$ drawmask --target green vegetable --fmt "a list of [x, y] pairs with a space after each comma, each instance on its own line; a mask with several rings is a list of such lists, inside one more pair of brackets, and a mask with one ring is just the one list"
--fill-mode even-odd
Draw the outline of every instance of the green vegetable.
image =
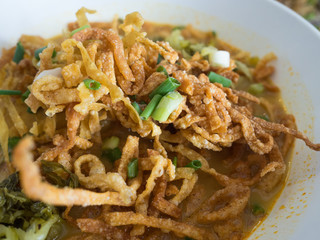
[[172, 112], [177, 109], [180, 104], [183, 100], [183, 98], [179, 92], [175, 91], [167, 93], [164, 97], [162, 97], [159, 103], [156, 107], [151, 116], [155, 120], [162, 122], [166, 121]]
[[13, 61], [18, 64], [24, 57], [24, 55], [25, 51], [23, 46], [22, 46], [21, 42], [18, 42], [16, 46], [15, 52], [14, 54]]
[[31, 93], [29, 89], [27, 89], [22, 95], [21, 97], [23, 102], [29, 97], [30, 93]]
[[153, 90], [149, 96], [150, 99], [154, 97], [157, 94], [159, 94], [163, 96], [167, 94], [169, 92], [173, 91], [178, 88], [181, 84], [178, 80], [172, 77], [168, 77], [165, 81], [160, 84], [157, 88]]
[[139, 115], [143, 112], [142, 111], [138, 103], [134, 101], [133, 103], [132, 101], [132, 105], [138, 113]]
[[83, 30], [83, 29], [90, 28], [90, 25], [86, 24], [88, 25], [85, 25], [72, 31], [70, 34], [71, 37], [76, 33]]
[[102, 150], [102, 156], [108, 158], [111, 162], [115, 162], [117, 160], [121, 158], [122, 153], [120, 149], [118, 147], [120, 140], [119, 138], [115, 136], [112, 136], [103, 141]]
[[197, 169], [201, 168], [202, 164], [199, 160], [194, 160], [192, 161], [185, 166], [186, 167], [193, 168], [197, 170]]
[[12, 153], [15, 146], [17, 145], [21, 138], [19, 137], [12, 137], [8, 139], [8, 154], [10, 159], [11, 159]]
[[112, 136], [104, 140], [102, 146], [102, 150], [113, 149], [117, 147], [118, 147], [120, 141], [119, 137], [115, 136]]
[[253, 215], [258, 216], [256, 215], [261, 215], [265, 214], [265, 212], [264, 208], [263, 208], [258, 204], [254, 204], [252, 207], [252, 211]]
[[18, 240], [31, 239], [42, 240], [46, 240], [49, 232], [53, 225], [59, 220], [59, 216], [57, 215], [52, 215], [48, 220], [38, 219], [34, 219], [32, 220], [30, 225], [25, 231], [20, 228], [15, 228], [11, 226], [0, 225], [0, 238], [3, 239]]
[[72, 188], [77, 188], [79, 185], [79, 181], [77, 175], [76, 175], [57, 162], [41, 160], [41, 171], [44, 176], [45, 176], [46, 180], [52, 184], [57, 186], [62, 187], [68, 186]]
[[1, 89], [0, 91], [0, 95], [20, 95], [23, 93], [21, 91], [17, 90], [7, 90]]
[[177, 167], [177, 160], [178, 160], [176, 156], [175, 156], [172, 161], [172, 162], [175, 167], [176, 169]]
[[28, 113], [33, 114], [34, 114], [31, 109], [32, 108], [28, 107], [27, 110]]
[[87, 79], [83, 80], [84, 83], [87, 88], [91, 90], [99, 90], [101, 86], [100, 82], [96, 81], [92, 79]]
[[138, 160], [139, 159], [135, 158], [131, 160], [128, 165], [127, 172], [128, 178], [133, 178], [137, 176], [138, 174]]
[[163, 60], [164, 60], [163, 56], [160, 54], [158, 54], [157, 64], [158, 64]]
[[157, 72], [161, 72], [165, 74], [167, 78], [168, 76], [169, 78], [169, 75], [167, 71], [163, 66], [159, 66], [156, 70]]
[[258, 63], [260, 59], [258, 58], [260, 57], [254, 56], [252, 57], [250, 57], [249, 62], [248, 62], [251, 67], [256, 67], [256, 66]]
[[[47, 48], [47, 46], [40, 48], [36, 50], [35, 51], [34, 55], [37, 60], [38, 60], [39, 62], [40, 58], [39, 54], [43, 52], [43, 50]], [[50, 57], [54, 58], [55, 57], [57, 53], [55, 49], [53, 49], [52, 56]]]
[[230, 87], [232, 82], [232, 81], [220, 75], [213, 72], [210, 72], [208, 76], [211, 83], [219, 83], [223, 85], [223, 87]]
[[194, 53], [197, 52], [201, 53], [202, 49], [206, 46], [202, 43], [198, 43], [196, 44], [191, 44], [189, 47]]
[[40, 48], [36, 50], [35, 49], [34, 55], [37, 60], [40, 60], [40, 58], [39, 54], [42, 53], [43, 50], [47, 48], [47, 46]]
[[156, 95], [155, 94], [149, 103], [143, 111], [140, 116], [143, 120], [145, 120], [149, 118], [149, 117], [152, 113], [160, 101], [162, 97], [161, 95], [157, 94]]
[[254, 83], [256, 84], [251, 84], [248, 89], [248, 92], [254, 95], [258, 95], [264, 92], [264, 88], [263, 84], [259, 83]]
[[217, 32], [216, 31], [212, 31], [212, 34], [215, 38], [217, 36]]
[[166, 37], [165, 41], [169, 42], [170, 46], [171, 46], [176, 50], [181, 50], [189, 46], [190, 42], [190, 41], [184, 39], [184, 38], [181, 33], [181, 30], [179, 29], [174, 29], [169, 36]]
[[252, 75], [250, 70], [247, 65], [241, 62], [236, 60], [235, 62], [237, 67], [237, 70], [244, 74], [249, 80], [252, 80]]
[[113, 149], [109, 149], [103, 150], [102, 155], [104, 157], [105, 157], [112, 162], [112, 163], [121, 158], [122, 154], [121, 150], [117, 147]]
[[195, 239], [188, 237], [183, 238], [186, 240], [193, 240]]
[[2, 182], [0, 184], [0, 239], [15, 239], [19, 240], [24, 239], [46, 239], [48, 233], [52, 225], [60, 219], [54, 207], [45, 204], [41, 202], [34, 202], [27, 198], [21, 191], [19, 184], [19, 178], [18, 173], [14, 173]]

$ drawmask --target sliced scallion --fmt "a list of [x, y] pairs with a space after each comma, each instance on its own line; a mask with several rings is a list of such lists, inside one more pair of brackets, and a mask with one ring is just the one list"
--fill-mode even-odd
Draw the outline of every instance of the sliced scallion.
[[70, 33], [71, 38], [75, 33], [76, 33], [84, 29], [89, 28], [90, 28], [90, 25], [86, 24], [88, 25], [85, 25], [74, 30]]
[[129, 163], [127, 168], [127, 172], [128, 178], [133, 178], [137, 176], [138, 174], [138, 160], [139, 159], [136, 158], [132, 159]]
[[[40, 48], [36, 50], [35, 51], [34, 55], [37, 60], [40, 60], [40, 55], [39, 57], [40, 53], [44, 52], [42, 51], [48, 47], [46, 46], [41, 48]], [[50, 57], [54, 58], [55, 57], [57, 53], [55, 49], [53, 49], [52, 56]]]
[[158, 64], [164, 59], [162, 55], [160, 54], [158, 54], [157, 64]]
[[115, 136], [112, 136], [108, 138], [103, 141], [102, 148], [104, 150], [109, 149], [113, 149], [117, 147], [118, 147], [120, 141], [119, 137]]
[[252, 57], [250, 57], [249, 62], [248, 62], [251, 67], [256, 67], [256, 66], [260, 59], [258, 58], [260, 57], [254, 56]]
[[197, 169], [201, 168], [202, 164], [199, 160], [194, 160], [192, 161], [185, 166], [186, 167], [193, 168], [197, 170]]
[[161, 72], [165, 74], [167, 78], [168, 76], [169, 78], [169, 75], [166, 69], [166, 68], [161, 65], [162, 66], [159, 66], [156, 70], [157, 72]]
[[223, 87], [230, 87], [232, 82], [232, 81], [220, 75], [213, 72], [210, 72], [208, 76], [211, 83], [219, 83], [223, 85]]
[[161, 100], [151, 115], [153, 119], [159, 121], [159, 122], [163, 122], [166, 121], [172, 112], [177, 109], [180, 104], [183, 100], [183, 98], [179, 92], [175, 91], [167, 93], [163, 98], [162, 96]]
[[19, 137], [10, 137], [8, 140], [8, 148], [12, 150], [18, 143], [19, 142], [21, 138]]
[[149, 119], [148, 118], [152, 113], [160, 101], [162, 97], [161, 95], [158, 94], [154, 95], [154, 96], [146, 107], [140, 115], [143, 120]]
[[134, 101], [133, 103], [132, 101], [132, 105], [138, 113], [139, 115], [143, 112], [142, 111], [138, 103]]
[[33, 113], [30, 107], [28, 107], [27, 110], [28, 113], [33, 114], [34, 114], [34, 111]]
[[254, 95], [258, 95], [264, 92], [264, 85], [260, 83], [254, 83], [256, 84], [251, 84], [248, 89], [248, 92]]
[[17, 90], [7, 90], [1, 89], [0, 91], [0, 95], [20, 95], [23, 93], [21, 91]]
[[172, 161], [172, 162], [175, 167], [176, 169], [177, 167], [177, 160], [178, 160], [176, 156], [175, 156]]
[[27, 89], [22, 95], [21, 97], [23, 102], [27, 99], [30, 94], [31, 93], [29, 89]]
[[13, 61], [18, 64], [23, 58], [24, 56], [25, 51], [23, 46], [22, 46], [21, 42], [18, 42], [16, 46], [15, 52], [14, 54]]
[[102, 151], [102, 156], [107, 158], [111, 163], [112, 161], [112, 163], [121, 158], [122, 154], [121, 150], [117, 147], [116, 148], [110, 149], [106, 149]]
[[151, 98], [157, 94], [159, 94], [163, 96], [169, 92], [173, 91], [178, 88], [181, 84], [178, 80], [172, 77], [169, 77], [155, 89], [153, 90], [149, 96]]
[[264, 208], [263, 208], [258, 204], [254, 204], [252, 207], [252, 211], [253, 215], [261, 215], [265, 214], [265, 212]]
[[92, 79], [87, 79], [83, 80], [84, 83], [87, 88], [91, 90], [99, 90], [101, 86], [102, 85], [98, 82]]

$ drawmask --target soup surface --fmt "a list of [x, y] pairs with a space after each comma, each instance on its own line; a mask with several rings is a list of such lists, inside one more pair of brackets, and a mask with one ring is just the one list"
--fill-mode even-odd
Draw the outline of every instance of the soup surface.
[[243, 239], [266, 217], [284, 184], [294, 138], [302, 139], [311, 149], [320, 150], [319, 144], [313, 144], [301, 133], [297, 131], [294, 117], [286, 112], [281, 99], [280, 90], [271, 80], [275, 69], [271, 63], [277, 59], [274, 52], [260, 58], [222, 41], [214, 31], [205, 32], [194, 29], [192, 25], [178, 26], [145, 22], [139, 13], [133, 12], [122, 19], [115, 17], [112, 22], [89, 22], [85, 14], [96, 12], [82, 7], [77, 13], [77, 22], [68, 24], [68, 29], [61, 35], [48, 39], [37, 36], [22, 35], [15, 47], [4, 51], [0, 63], [1, 109], [0, 120], [1, 167], [0, 202], [0, 237], [4, 239]]

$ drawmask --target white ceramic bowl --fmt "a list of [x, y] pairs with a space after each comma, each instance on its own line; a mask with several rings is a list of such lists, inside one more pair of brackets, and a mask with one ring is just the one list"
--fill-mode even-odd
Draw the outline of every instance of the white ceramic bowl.
[[[274, 79], [281, 88], [284, 101], [289, 111], [295, 115], [299, 129], [318, 142], [320, 141], [320, 99], [319, 95], [320, 85], [319, 73], [320, 41], [320, 33], [302, 18], [287, 8], [272, 0], [201, 0], [193, 1], [189, 0], [133, 1], [112, 1], [104, 0], [78, 1], [74, 0], [64, 1], [59, 0], [51, 1], [21, 1], [12, 0], [1, 2], [0, 28], [1, 30], [0, 47], [8, 47], [14, 45], [21, 34], [36, 34], [48, 37], [61, 32], [67, 22], [75, 20], [75, 11], [82, 6], [98, 10], [98, 14], [89, 17], [90, 20], [110, 20], [114, 14], [124, 15], [133, 11], [140, 11], [146, 20], [179, 24], [193, 23], [196, 27], [206, 30], [216, 30], [220, 37], [239, 47], [261, 56], [270, 51], [274, 51], [280, 59], [275, 63], [277, 70]], [[295, 147], [291, 170], [287, 185], [268, 218], [256, 230], [249, 239], [319, 239], [318, 233], [320, 209], [320, 186], [319, 164], [320, 154], [309, 150], [302, 142], [298, 140]]]

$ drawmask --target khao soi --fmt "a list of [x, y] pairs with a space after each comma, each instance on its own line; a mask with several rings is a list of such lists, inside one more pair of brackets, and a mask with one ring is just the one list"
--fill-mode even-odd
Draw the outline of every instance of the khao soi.
[[77, 21], [69, 24], [63, 34], [47, 39], [37, 36], [22, 35], [15, 46], [2, 52], [0, 63], [0, 131], [1, 155], [0, 213], [0, 239], [26, 239], [170, 239], [243, 239], [266, 217], [284, 184], [294, 138], [302, 140], [311, 149], [320, 151], [320, 144], [314, 144], [296, 128], [295, 117], [285, 111], [279, 89], [271, 79], [275, 69], [272, 62], [277, 58], [273, 52], [260, 58], [222, 41], [214, 31], [205, 32], [195, 29], [192, 25], [178, 26], [145, 22], [138, 12], [129, 13], [124, 19], [115, 16], [112, 22], [89, 22], [86, 15], [96, 12], [82, 7], [76, 14]]

